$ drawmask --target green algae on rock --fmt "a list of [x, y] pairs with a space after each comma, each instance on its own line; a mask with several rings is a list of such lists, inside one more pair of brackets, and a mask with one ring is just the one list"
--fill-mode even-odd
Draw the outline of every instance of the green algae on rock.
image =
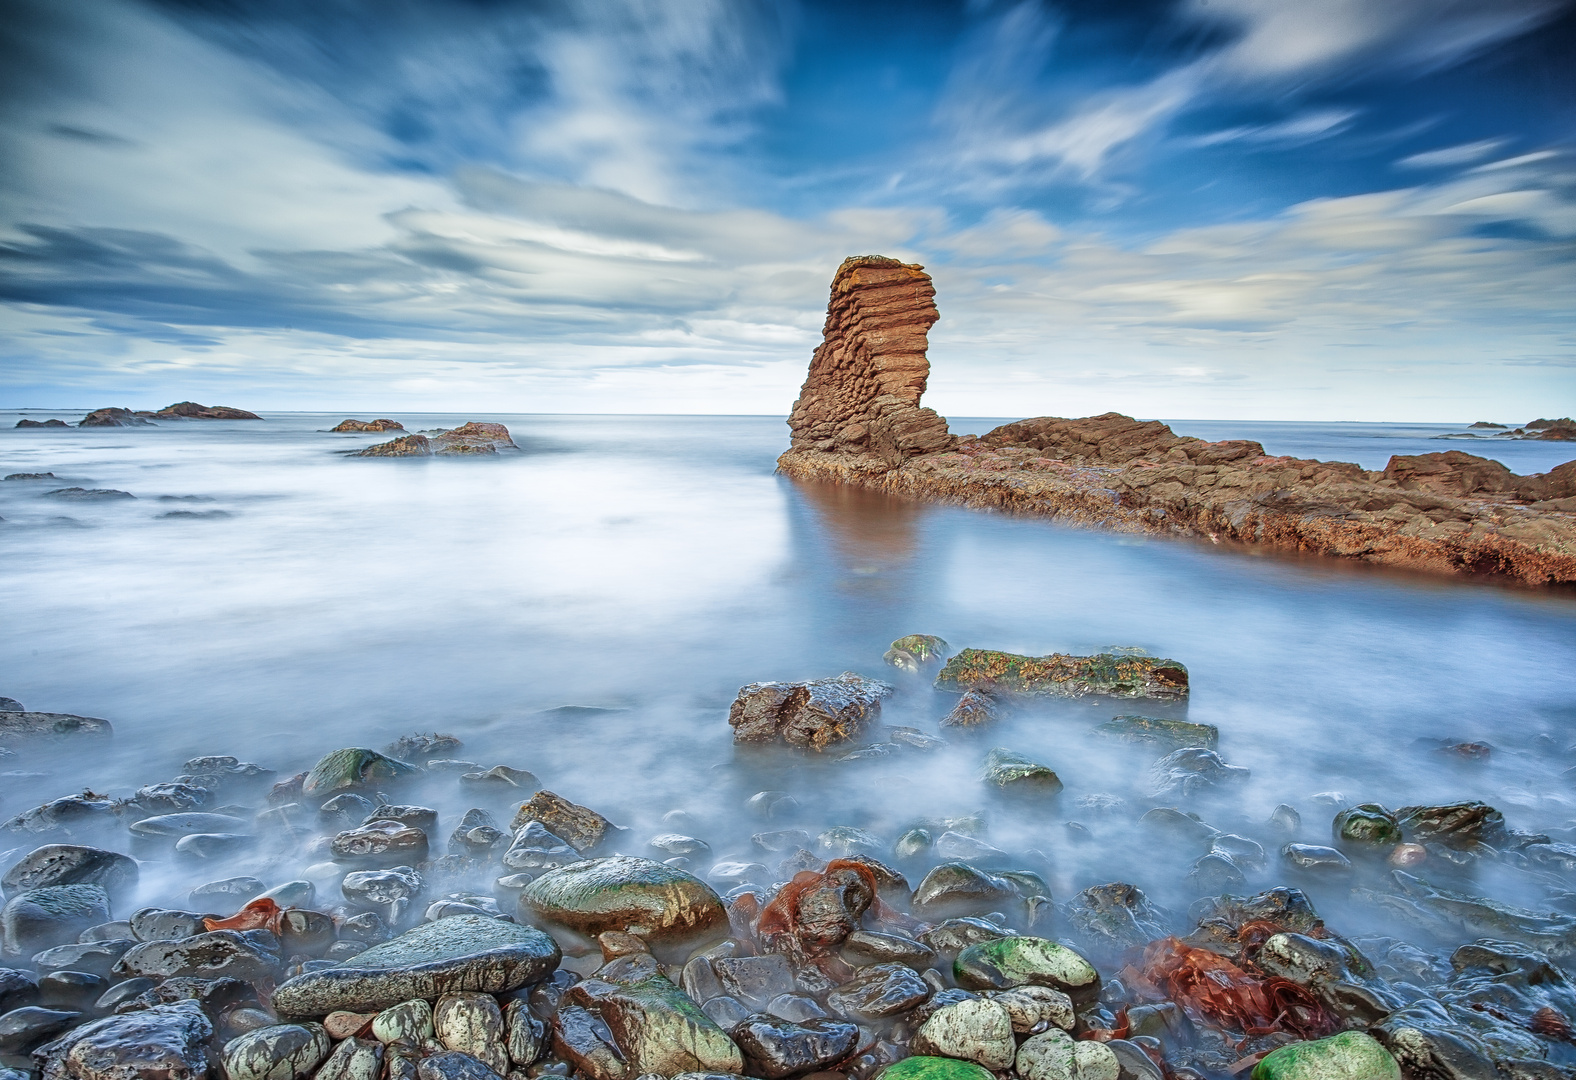
[[1373, 849], [1388, 848], [1402, 841], [1402, 831], [1395, 816], [1380, 804], [1368, 803], [1347, 808], [1337, 814], [1332, 823], [1332, 831], [1335, 842], [1341, 846]]
[[1219, 731], [1215, 726], [1181, 720], [1134, 715], [1121, 715], [1099, 724], [1094, 731], [1101, 737], [1123, 742], [1152, 744], [1170, 749], [1197, 747], [1218, 750]]
[[1087, 1000], [1098, 991], [1100, 984], [1098, 972], [1090, 962], [1074, 950], [1049, 939], [1029, 936], [1010, 936], [971, 945], [960, 952], [954, 962], [954, 975], [959, 986], [971, 990], [998, 990], [1027, 985], [1047, 986], [1060, 991], [1077, 1001]]
[[1008, 749], [997, 746], [989, 752], [982, 767], [981, 779], [1008, 795], [1041, 797], [1054, 795], [1062, 791], [1063, 785], [1056, 773], [1049, 767]]
[[687, 872], [653, 860], [631, 856], [616, 856], [579, 862], [551, 870], [527, 885], [520, 897], [520, 916], [591, 937], [607, 931], [628, 932], [644, 939], [654, 948], [698, 944], [726, 934], [729, 923], [722, 901], [711, 887]]
[[950, 647], [946, 641], [934, 635], [914, 634], [901, 637], [893, 641], [883, 657], [887, 664], [912, 673], [917, 673], [925, 666], [942, 661], [946, 656]]
[[982, 1066], [973, 1062], [950, 1058], [921, 1055], [906, 1058], [887, 1067], [878, 1074], [877, 1080], [995, 1080], [994, 1074]]
[[447, 993], [469, 991], [498, 994], [537, 982], [555, 970], [561, 957], [558, 945], [541, 930], [480, 915], [456, 915], [417, 927], [394, 939], [366, 950], [336, 966], [308, 972], [282, 983], [274, 992], [271, 1004], [280, 1015], [294, 1017], [323, 1016], [332, 1011], [368, 1012], [381, 1010], [416, 998], [433, 999]]
[[388, 781], [416, 775], [418, 771], [415, 766], [388, 757], [368, 748], [352, 747], [333, 751], [318, 761], [302, 783], [302, 793], [310, 796], [325, 795], [361, 787], [381, 781]]
[[1402, 1074], [1393, 1056], [1373, 1037], [1363, 1032], [1348, 1031], [1323, 1039], [1290, 1044], [1268, 1053], [1252, 1070], [1251, 1080], [1400, 1080]]
[[1077, 697], [1092, 694], [1130, 698], [1174, 699], [1187, 696], [1189, 687], [1187, 669], [1178, 661], [1156, 657], [1105, 653], [1086, 656], [1059, 654], [1035, 657], [983, 649], [964, 649], [946, 663], [935, 681], [936, 689], [959, 692], [977, 688], [1018, 695]]

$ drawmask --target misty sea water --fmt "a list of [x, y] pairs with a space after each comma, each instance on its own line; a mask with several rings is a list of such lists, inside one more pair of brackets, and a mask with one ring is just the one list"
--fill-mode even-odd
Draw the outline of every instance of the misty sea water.
[[[234, 754], [291, 775], [338, 745], [382, 746], [408, 731], [444, 731], [462, 738], [465, 760], [530, 769], [551, 789], [645, 835], [663, 831], [661, 814], [681, 807], [708, 824], [715, 853], [749, 853], [745, 798], [766, 788], [795, 794], [806, 830], [852, 824], [889, 839], [914, 819], [986, 810], [994, 845], [1044, 855], [1058, 895], [1119, 877], [1185, 909], [1182, 880], [1191, 857], [1140, 829], [1150, 754], [1091, 738], [1094, 722], [1143, 711], [1218, 725], [1222, 757], [1253, 772], [1229, 802], [1196, 804], [1206, 820], [1273, 846], [1263, 821], [1283, 801], [1302, 811], [1308, 843], [1328, 843], [1330, 810], [1311, 796], [1327, 792], [1388, 805], [1480, 798], [1500, 808], [1513, 828], [1576, 834], [1576, 676], [1576, 597], [1563, 593], [1465, 583], [1307, 559], [1219, 550], [1201, 542], [1117, 535], [790, 481], [773, 473], [787, 433], [780, 417], [397, 414], [409, 431], [488, 419], [507, 424], [522, 452], [490, 460], [378, 460], [345, 456], [388, 435], [328, 433], [344, 414], [271, 414], [265, 422], [188, 422], [133, 429], [13, 430], [19, 412], [0, 412], [0, 473], [54, 472], [56, 482], [0, 482], [0, 692], [34, 709], [104, 717], [117, 729], [112, 755], [64, 755], [11, 772], [0, 790], [0, 816], [85, 787], [116, 795], [175, 775], [194, 754]], [[1038, 654], [1131, 645], [1184, 662], [1192, 674], [1191, 700], [1171, 706], [1092, 699], [1050, 702], [1008, 719], [982, 743], [959, 739], [939, 753], [856, 764], [736, 753], [725, 719], [741, 684], [857, 672], [897, 684], [883, 719], [933, 732], [952, 699], [881, 663], [893, 637], [937, 633], [950, 643]], [[1576, 455], [1562, 443], [1433, 441], [1446, 426], [1174, 421], [1178, 434], [1259, 439], [1269, 452], [1383, 464], [1391, 454], [1460, 449], [1496, 457], [1518, 472], [1542, 471]], [[1054, 809], [1027, 813], [990, 803], [976, 776], [989, 746], [1004, 745], [1052, 765], [1067, 786]], [[451, 826], [474, 797], [450, 783], [423, 793]], [[72, 503], [46, 493], [61, 486], [126, 490], [136, 498]], [[1490, 759], [1469, 762], [1437, 753], [1438, 740], [1488, 742]], [[1523, 883], [1486, 881], [1512, 899], [1535, 904]], [[1067, 821], [1080, 820], [1101, 843], [1069, 843]], [[952, 430], [981, 433], [1001, 420], [965, 417]]]

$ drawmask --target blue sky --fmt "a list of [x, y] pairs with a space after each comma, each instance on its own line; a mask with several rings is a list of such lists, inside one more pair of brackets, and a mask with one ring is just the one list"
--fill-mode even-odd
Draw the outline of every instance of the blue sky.
[[778, 4], [745, 0], [602, 0], [594, 4], [489, 0], [0, 0], [0, 406], [159, 405], [183, 398], [253, 407], [786, 413], [818, 337], [830, 275], [844, 255], [881, 252], [924, 263], [936, 278], [942, 320], [932, 332], [930, 405], [960, 415], [1080, 415], [1114, 409], [1138, 415], [1276, 419], [1517, 420], [1576, 411], [1576, 9], [1570, 0], [1232, 0]]

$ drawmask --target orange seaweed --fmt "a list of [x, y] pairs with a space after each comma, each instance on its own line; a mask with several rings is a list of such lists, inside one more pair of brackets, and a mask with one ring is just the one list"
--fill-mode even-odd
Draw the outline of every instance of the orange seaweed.
[[264, 929], [277, 933], [286, 909], [281, 909], [272, 898], [262, 897], [248, 903], [233, 916], [224, 919], [204, 918], [203, 923], [208, 931], [227, 929], [240, 931]]
[[1251, 1036], [1286, 1030], [1304, 1039], [1320, 1038], [1336, 1030], [1339, 1023], [1307, 990], [1284, 978], [1255, 976], [1229, 960], [1207, 950], [1191, 947], [1173, 936], [1153, 941], [1143, 950], [1141, 977], [1191, 1014], [1217, 1027], [1235, 1030]]

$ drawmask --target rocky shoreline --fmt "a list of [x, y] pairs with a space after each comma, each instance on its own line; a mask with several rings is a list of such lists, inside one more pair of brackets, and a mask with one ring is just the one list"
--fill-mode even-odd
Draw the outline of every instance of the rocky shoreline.
[[1018, 513], [1117, 531], [1160, 533], [1310, 553], [1438, 574], [1494, 578], [1532, 585], [1576, 583], [1576, 460], [1540, 475], [1516, 476], [1499, 463], [1460, 452], [1393, 457], [1385, 469], [1266, 455], [1260, 443], [1244, 440], [1213, 442], [1175, 436], [1166, 425], [1112, 413], [1081, 419], [1041, 417], [1004, 425], [979, 437], [953, 437], [943, 419], [919, 405], [928, 377], [926, 334], [938, 315], [929, 278], [919, 267], [869, 255], [844, 261], [834, 280], [823, 340], [789, 420], [793, 446], [778, 459], [779, 471], [798, 480], [856, 485], [910, 498]]
[[[1563, 889], [1576, 869], [1576, 846], [1510, 827], [1497, 809], [1475, 801], [1391, 808], [1324, 793], [1305, 808], [1333, 815], [1327, 827], [1283, 803], [1265, 821], [1213, 828], [1193, 806], [1227, 816], [1247, 771], [1224, 761], [1217, 729], [1170, 716], [1117, 715], [1094, 731], [1113, 751], [1149, 756], [1149, 801], [1129, 809], [1111, 795], [1080, 798], [1084, 820], [1128, 814], [1157, 843], [1189, 859], [1187, 913], [1168, 912], [1133, 884], [1114, 880], [1053, 898], [1049, 849], [1091, 840], [1088, 826], [1070, 820], [1038, 850], [994, 847], [984, 816], [917, 820], [890, 836], [820, 819], [782, 792], [758, 791], [733, 813], [758, 829], [743, 850], [712, 849], [729, 835], [678, 807], [648, 837], [554, 793], [526, 769], [464, 761], [456, 737], [418, 732], [382, 749], [340, 747], [293, 777], [221, 753], [189, 759], [176, 776], [115, 798], [89, 791], [61, 796], [0, 822], [13, 844], [0, 880], [0, 1065], [8, 1080], [537, 1080], [544, 1077], [792, 1080], [1558, 1080], [1576, 1075], [1576, 986], [1564, 970], [1576, 957], [1576, 916], [1512, 908], [1483, 894], [1483, 879]], [[764, 743], [858, 771], [989, 734], [1003, 712], [1066, 697], [1161, 705], [1188, 697], [1187, 667], [1131, 648], [1088, 656], [1022, 656], [910, 634], [885, 653], [892, 683], [859, 675], [743, 686], [727, 718], [741, 756]], [[22, 765], [114, 737], [106, 720], [34, 711], [0, 697], [0, 754]], [[1050, 765], [981, 741], [980, 785], [1033, 819], [1055, 814], [1063, 785]], [[1343, 892], [1408, 935], [1344, 934], [1321, 917], [1307, 891]], [[933, 732], [882, 723], [882, 701], [933, 687], [958, 699]]]

